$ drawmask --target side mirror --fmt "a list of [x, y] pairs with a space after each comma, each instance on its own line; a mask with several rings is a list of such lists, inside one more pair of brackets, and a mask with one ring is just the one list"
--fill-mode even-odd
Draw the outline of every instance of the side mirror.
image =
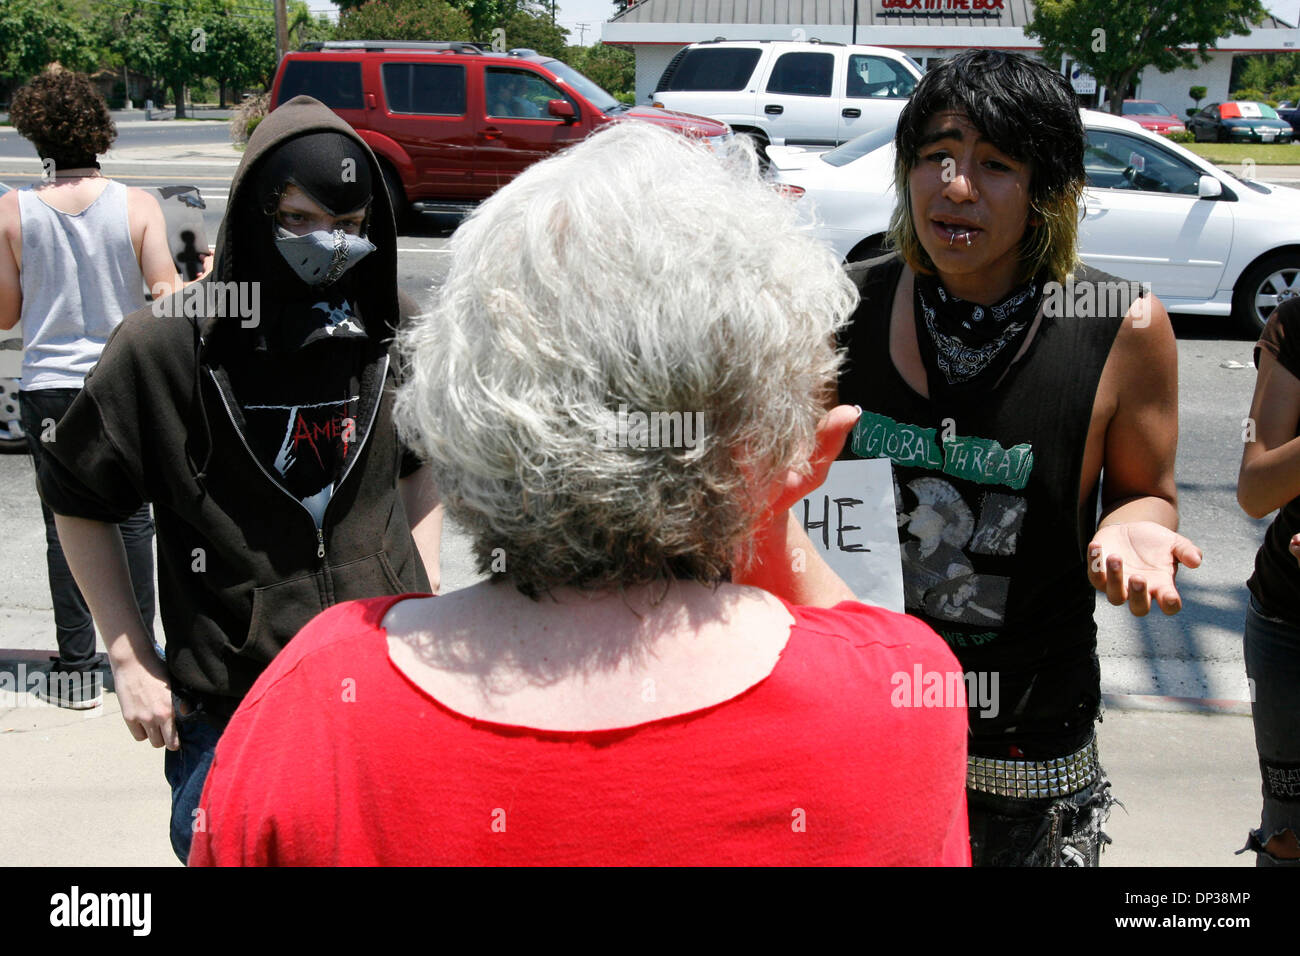
[[552, 99], [547, 102], [547, 111], [550, 116], [563, 119], [568, 123], [575, 122], [577, 118], [573, 106], [568, 100], [558, 99]]
[[1208, 175], [1201, 175], [1199, 179], [1197, 192], [1198, 198], [1207, 199], [1217, 198], [1222, 195], [1223, 191], [1222, 185], [1219, 180], [1212, 176]]

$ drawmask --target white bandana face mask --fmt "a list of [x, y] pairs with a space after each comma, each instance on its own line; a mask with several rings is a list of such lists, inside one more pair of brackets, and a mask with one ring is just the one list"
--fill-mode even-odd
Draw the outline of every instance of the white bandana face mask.
[[299, 278], [310, 287], [322, 287], [334, 283], [350, 268], [375, 249], [375, 245], [363, 237], [346, 233], [342, 230], [327, 231], [321, 230], [299, 236], [278, 226], [275, 235], [276, 247]]

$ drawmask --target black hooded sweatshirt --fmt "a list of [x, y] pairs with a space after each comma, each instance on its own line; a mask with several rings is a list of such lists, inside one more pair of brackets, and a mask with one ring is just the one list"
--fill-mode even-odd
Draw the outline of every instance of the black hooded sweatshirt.
[[[57, 426], [38, 481], [43, 499], [55, 513], [119, 523], [148, 501], [155, 507], [160, 598], [168, 671], [178, 689], [200, 700], [211, 714], [228, 716], [274, 656], [315, 614], [340, 601], [429, 589], [396, 484], [419, 466], [397, 439], [391, 416], [397, 362], [389, 350], [399, 316], [394, 218], [375, 157], [350, 127], [315, 99], [300, 95], [271, 112], [255, 131], [230, 187], [228, 211], [217, 237], [214, 268], [208, 278], [127, 317], [114, 332], [79, 396]], [[279, 315], [293, 311], [295, 297], [307, 293], [273, 247], [265, 198], [255, 194], [259, 163], [280, 144], [299, 135], [335, 131], [360, 144], [375, 185], [366, 235], [377, 247], [338, 280], [361, 315], [367, 337], [345, 349], [300, 354], [342, 356], [355, 389], [355, 436], [320, 522], [254, 452], [232, 381], [254, 382], [276, 365], [265, 349]], [[227, 297], [207, 294], [214, 282], [261, 282], [261, 313], [252, 329]]]

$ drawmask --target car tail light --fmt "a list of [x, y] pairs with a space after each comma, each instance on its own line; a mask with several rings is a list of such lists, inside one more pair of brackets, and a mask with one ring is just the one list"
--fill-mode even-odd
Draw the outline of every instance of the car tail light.
[[806, 190], [802, 187], [785, 183], [774, 183], [771, 184], [776, 192], [786, 198], [792, 200], [797, 200], [804, 196]]

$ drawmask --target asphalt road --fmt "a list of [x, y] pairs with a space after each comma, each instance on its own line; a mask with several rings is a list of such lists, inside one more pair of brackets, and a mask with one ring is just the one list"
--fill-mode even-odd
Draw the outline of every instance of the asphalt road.
[[[1228, 327], [1226, 321], [1176, 316], [1175, 325], [1179, 336], [1181, 433], [1178, 472], [1184, 533], [1206, 552], [1203, 568], [1181, 573], [1180, 582], [1186, 609], [1173, 619], [1156, 612], [1141, 621], [1101, 600], [1098, 612], [1104, 689], [1111, 694], [1247, 700], [1241, 660], [1241, 629], [1246, 597], [1244, 585], [1267, 522], [1248, 519], [1235, 504], [1235, 484], [1240, 455], [1241, 420], [1247, 413], [1254, 381], [1250, 343]], [[44, 541], [30, 463], [25, 456], [0, 457], [0, 518], [6, 560], [0, 562], [0, 647], [53, 647], [43, 553]], [[434, 221], [408, 231], [399, 238], [399, 286], [420, 302], [444, 279], [447, 263], [447, 223]], [[230, 171], [195, 166], [180, 174], [149, 165], [112, 175], [134, 185], [198, 184], [206, 200], [205, 221], [212, 240], [225, 210]], [[465, 540], [450, 529], [444, 547], [444, 582], [451, 588], [474, 580]], [[0, 153], [0, 179], [13, 186], [32, 181], [34, 175], [8, 175]]]

